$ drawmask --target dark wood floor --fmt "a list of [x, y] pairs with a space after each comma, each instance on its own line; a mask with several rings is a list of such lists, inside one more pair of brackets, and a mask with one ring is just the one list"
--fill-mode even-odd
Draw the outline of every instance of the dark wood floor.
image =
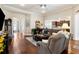
[[13, 39], [11, 44], [9, 48], [9, 53], [14, 54], [12, 53], [19, 54], [33, 54], [37, 53], [38, 48], [32, 44], [32, 43], [27, 40], [26, 41], [24, 37], [23, 39], [23, 37], [20, 33], [18, 34], [19, 33], [15, 34], [15, 35], [14, 39]]
[[79, 40], [71, 40], [69, 43], [69, 49], [68, 53], [71, 54], [79, 54]]
[[[12, 54], [36, 54], [38, 50], [38, 47], [34, 46], [32, 43], [27, 40], [25, 40], [24, 36], [20, 33], [16, 33], [15, 32], [14, 37], [10, 46], [9, 47], [9, 53]], [[79, 54], [79, 41], [77, 40], [70, 40], [69, 45], [68, 53], [71, 54]]]

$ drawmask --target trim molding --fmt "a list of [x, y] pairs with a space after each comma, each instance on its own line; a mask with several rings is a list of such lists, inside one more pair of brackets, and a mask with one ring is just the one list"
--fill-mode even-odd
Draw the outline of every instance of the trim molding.
[[2, 8], [8, 10], [8, 11], [17, 12], [25, 14], [31, 14], [32, 12], [24, 10], [17, 8], [9, 6], [3, 6], [5, 5], [1, 6]]

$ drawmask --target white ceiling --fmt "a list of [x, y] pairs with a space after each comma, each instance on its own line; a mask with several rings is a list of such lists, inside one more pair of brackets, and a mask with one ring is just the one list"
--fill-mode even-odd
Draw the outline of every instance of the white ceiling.
[[[26, 4], [23, 6], [22, 6], [19, 4], [5, 4], [5, 6], [8, 6], [17, 8], [27, 11], [33, 12], [37, 12], [41, 13], [43, 9], [40, 7], [40, 4]], [[64, 7], [71, 6], [68, 4], [46, 4], [46, 9], [45, 7], [46, 13], [52, 11], [54, 11], [60, 9]]]

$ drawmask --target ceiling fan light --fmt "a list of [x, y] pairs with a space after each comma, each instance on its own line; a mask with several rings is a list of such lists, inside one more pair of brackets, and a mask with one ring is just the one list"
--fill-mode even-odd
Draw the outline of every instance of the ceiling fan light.
[[44, 9], [45, 7], [46, 9], [46, 4], [43, 4], [39, 6]]
[[45, 8], [43, 5], [41, 8]]

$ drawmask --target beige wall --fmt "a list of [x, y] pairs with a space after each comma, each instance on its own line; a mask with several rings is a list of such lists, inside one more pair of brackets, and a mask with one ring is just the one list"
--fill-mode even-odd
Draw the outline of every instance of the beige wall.
[[69, 10], [66, 10], [56, 13], [46, 16], [46, 18], [44, 19], [49, 20], [58, 20], [60, 17], [61, 19], [65, 17], [73, 15], [72, 14], [72, 9], [67, 9]]
[[[55, 12], [53, 13], [53, 11], [51, 12], [51, 14], [48, 14], [48, 15], [43, 15], [39, 13], [34, 13], [34, 12], [32, 12], [30, 13], [30, 12], [26, 12], [22, 10], [19, 10], [19, 12], [11, 11], [10, 10], [7, 10], [7, 7], [6, 8], [3, 8], [1, 5], [0, 6], [3, 10], [6, 16], [5, 18], [12, 18], [13, 19], [13, 17], [16, 17], [20, 24], [19, 24], [20, 25], [19, 28], [21, 32], [24, 32], [27, 31], [28, 32], [29, 31], [30, 32], [32, 28], [35, 28], [35, 22], [36, 20], [40, 20], [42, 23], [45, 23], [46, 20], [46, 24], [49, 24], [51, 20], [52, 21], [52, 20], [60, 20], [61, 19], [63, 20], [64, 18], [66, 18], [66, 17], [71, 17], [70, 22], [71, 25], [70, 25], [70, 29], [72, 34], [73, 33], [75, 37], [75, 25], [76, 23], [75, 23], [75, 14], [77, 13], [74, 11], [79, 10], [79, 6], [72, 7], [67, 9], [67, 8], [60, 11], [58, 10], [59, 12], [57, 12], [56, 13]], [[26, 23], [25, 20], [30, 21], [30, 27], [27, 28], [25, 25]], [[21, 13], [20, 11], [22, 11]], [[15, 9], [18, 10], [18, 9]], [[43, 16], [45, 16], [43, 17]], [[29, 16], [28, 16], [29, 15]], [[28, 19], [28, 20], [27, 20]], [[77, 28], [77, 27], [76, 27]], [[28, 29], [28, 30], [27, 30]], [[30, 30], [29, 30], [30, 29]]]
[[[71, 17], [70, 22], [70, 28], [71, 32], [73, 35], [73, 39], [75, 40], [79, 40], [79, 25], [78, 27], [79, 21], [79, 12], [75, 12], [78, 10], [79, 10], [79, 5], [76, 5], [76, 6], [69, 9], [67, 9], [58, 13], [51, 14], [45, 17], [47, 18], [45, 18], [47, 22], [48, 21], [51, 20], [49, 21], [56, 20], [60, 20], [61, 19], [65, 17], [70, 16]], [[59, 19], [59, 18], [60, 18], [60, 19]]]
[[[16, 11], [8, 10], [7, 7], [1, 6], [2, 9], [5, 15], [5, 19], [11, 18], [13, 22], [16, 21], [17, 21], [17, 30], [19, 30], [21, 32], [25, 32], [26, 31], [25, 28], [26, 28], [25, 24], [25, 20], [27, 20], [28, 16], [27, 17], [28, 13], [26, 14], [25, 14], [21, 12], [16, 12], [17, 9], [14, 10]], [[17, 19], [14, 19], [15, 18]]]
[[74, 12], [74, 8], [71, 7], [71, 8], [66, 9], [59, 12], [58, 12], [55, 13], [54, 11], [54, 15], [51, 11], [52, 14], [48, 14], [50, 15], [46, 16], [45, 21], [49, 21], [50, 19], [50, 21], [57, 20], [68, 20], [65, 18], [70, 17], [70, 25], [71, 23], [70, 28], [72, 33], [74, 33], [74, 27], [73, 29], [74, 24], [73, 26], [74, 18], [73, 20]]
[[[7, 16], [5, 17], [6, 20], [7, 18], [11, 18], [12, 20], [15, 20], [14, 18], [16, 18], [17, 22], [19, 23], [19, 30], [21, 32], [27, 33], [28, 32], [28, 33], [31, 33], [31, 30], [32, 28], [35, 28], [35, 22], [36, 20], [40, 20], [42, 24], [43, 23], [43, 18], [42, 15], [40, 13], [34, 13], [34, 12], [26, 12], [25, 11], [23, 12], [23, 10], [21, 12], [20, 11], [18, 12], [16, 10], [19, 10], [14, 8], [14, 7], [13, 10], [11, 9], [11, 10], [9, 10], [7, 8], [10, 8], [10, 7], [4, 7], [4, 6], [0, 6], [5, 14]], [[30, 26], [29, 27], [26, 27], [26, 24], [28, 20], [30, 22]], [[15, 9], [15, 12], [14, 9]], [[12, 7], [11, 7], [12, 8]], [[25, 12], [25, 13], [24, 12]]]
[[[74, 38], [75, 40], [79, 40], [79, 26], [78, 26], [79, 25], [79, 11], [78, 11], [79, 10], [79, 5], [75, 7], [75, 9], [74, 10], [76, 11], [74, 12], [75, 15], [74, 15], [74, 22], [73, 23], [74, 23]], [[77, 12], [78, 11], [78, 12]]]
[[43, 23], [43, 16], [41, 14], [37, 13], [32, 13], [31, 16], [31, 21], [30, 26], [31, 28], [35, 28], [35, 21], [38, 20], [42, 23]]

